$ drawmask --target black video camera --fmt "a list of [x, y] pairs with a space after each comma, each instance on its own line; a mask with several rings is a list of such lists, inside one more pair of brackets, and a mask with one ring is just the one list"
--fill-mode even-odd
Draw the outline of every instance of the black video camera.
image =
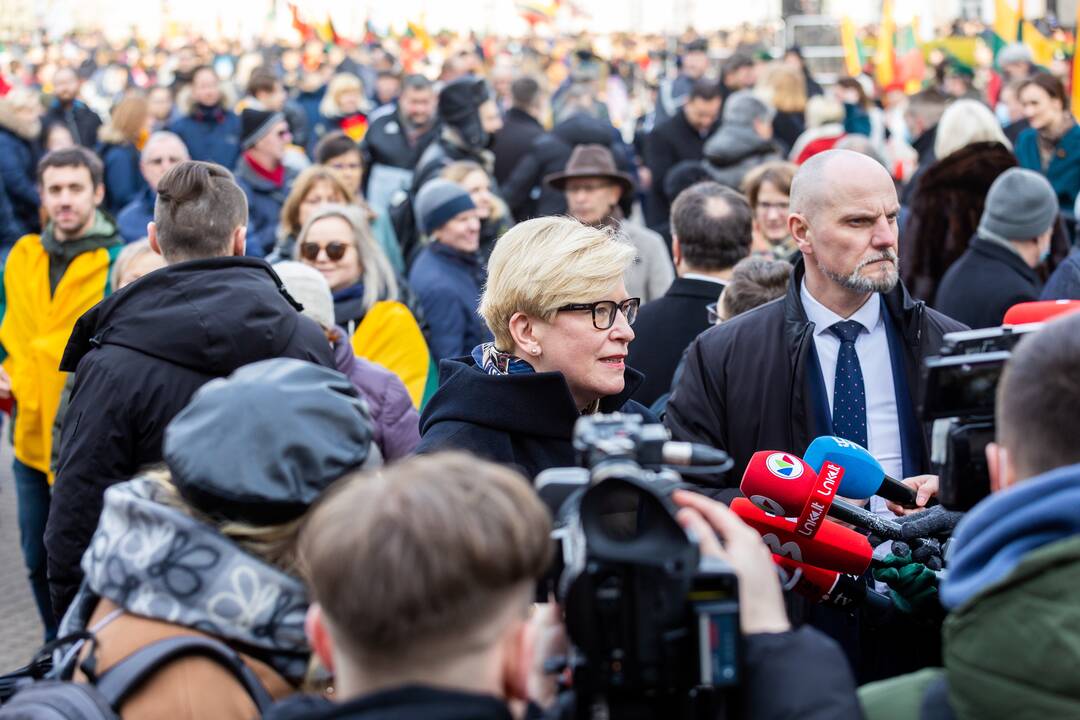
[[933, 422], [931, 460], [939, 479], [939, 501], [949, 510], [967, 511], [990, 493], [990, 481], [985, 456], [985, 446], [994, 439], [996, 390], [1003, 368], [1017, 342], [1026, 335], [1039, 329], [1042, 325], [1019, 325], [946, 334], [940, 355], [925, 359], [923, 393], [920, 405], [920, 415], [925, 422]]
[[574, 446], [583, 467], [550, 469], [537, 476], [537, 489], [556, 515], [554, 536], [561, 548], [545, 589], [553, 589], [564, 610], [567, 629], [574, 648], [571, 660], [575, 713], [577, 718], [671, 718], [724, 717], [727, 688], [739, 683], [739, 614], [737, 578], [727, 563], [700, 555], [697, 546], [676, 521], [671, 492], [685, 486], [679, 474], [661, 466], [668, 435], [663, 426], [643, 424], [640, 417], [615, 414], [582, 417], [575, 426]]

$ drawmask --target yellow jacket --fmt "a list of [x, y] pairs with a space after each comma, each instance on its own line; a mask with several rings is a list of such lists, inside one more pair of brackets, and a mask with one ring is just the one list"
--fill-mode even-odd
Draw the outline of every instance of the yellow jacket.
[[110, 293], [109, 273], [122, 245], [89, 250], [73, 258], [57, 286], [55, 293], [51, 292], [49, 276], [49, 258], [39, 235], [26, 235], [15, 244], [4, 267], [3, 284], [5, 306], [0, 328], [0, 343], [7, 354], [2, 366], [10, 374], [16, 405], [14, 428], [14, 450], [16, 458], [28, 466], [48, 474], [51, 483], [50, 463], [52, 439], [52, 428], [66, 377], [58, 368], [73, 327], [79, 317]]
[[356, 355], [380, 365], [398, 376], [405, 386], [415, 407], [420, 411], [437, 388], [438, 382], [437, 370], [423, 335], [411, 312], [404, 304], [396, 301], [381, 301], [374, 304], [354, 331], [351, 342]]

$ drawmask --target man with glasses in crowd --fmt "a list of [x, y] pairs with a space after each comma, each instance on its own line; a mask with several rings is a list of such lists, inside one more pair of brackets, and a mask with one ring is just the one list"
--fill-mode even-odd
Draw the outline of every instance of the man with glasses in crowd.
[[619, 205], [622, 196], [634, 193], [634, 182], [630, 175], [617, 169], [612, 151], [602, 145], [586, 144], [575, 147], [565, 170], [545, 177], [545, 183], [555, 189], [565, 193], [569, 215], [584, 224], [596, 227], [609, 227], [615, 230], [636, 249], [636, 258], [626, 274], [627, 291], [645, 303], [663, 295], [675, 277], [671, 261], [660, 235], [641, 225], [625, 219]]

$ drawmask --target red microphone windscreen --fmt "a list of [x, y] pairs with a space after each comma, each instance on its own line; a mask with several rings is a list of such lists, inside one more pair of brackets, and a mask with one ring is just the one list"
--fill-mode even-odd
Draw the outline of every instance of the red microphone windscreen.
[[871, 562], [873, 551], [866, 536], [828, 520], [823, 521], [817, 533], [811, 538], [799, 532], [796, 523], [783, 517], [769, 515], [745, 498], [736, 498], [729, 507], [745, 522], [758, 531], [773, 553], [828, 570], [859, 575], [864, 572]]
[[1064, 314], [1080, 310], [1080, 300], [1050, 300], [1019, 303], [1008, 309], [1003, 320], [1003, 325], [1017, 325], [1044, 322]]
[[818, 480], [816, 472], [797, 456], [789, 453], [776, 451], [757, 451], [747, 465], [739, 489], [754, 505], [771, 514], [787, 517], [795, 517], [801, 514]]
[[774, 554], [773, 558], [775, 563], [784, 569], [788, 575], [788, 581], [785, 585], [785, 590], [793, 590], [813, 601], [818, 602], [828, 598], [838, 579], [839, 573], [799, 562], [787, 557]]

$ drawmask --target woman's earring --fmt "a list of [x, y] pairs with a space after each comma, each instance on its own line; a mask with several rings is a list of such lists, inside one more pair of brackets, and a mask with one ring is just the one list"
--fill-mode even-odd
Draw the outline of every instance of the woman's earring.
[[529, 351], [534, 355], [539, 355], [541, 351], [539, 347], [534, 347]]

